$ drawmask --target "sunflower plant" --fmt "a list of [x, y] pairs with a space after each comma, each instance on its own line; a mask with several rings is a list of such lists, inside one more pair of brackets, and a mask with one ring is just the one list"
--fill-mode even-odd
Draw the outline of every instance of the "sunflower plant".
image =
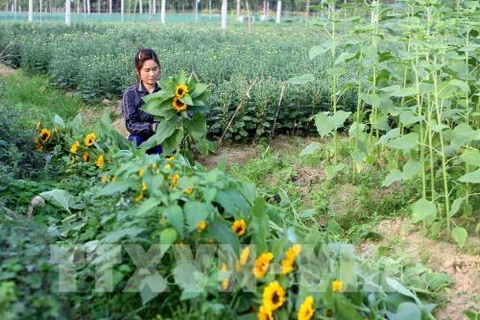
[[178, 75], [161, 80], [159, 83], [161, 90], [155, 93], [149, 95], [144, 98], [145, 104], [140, 108], [144, 111], [154, 116], [155, 121], [158, 122], [156, 133], [141, 146], [146, 149], [158, 145], [162, 145], [164, 154], [170, 154], [176, 151], [189, 154], [194, 147], [202, 154], [206, 154], [209, 150], [213, 150], [214, 145], [206, 139], [207, 127], [204, 114], [208, 109], [205, 103], [210, 94], [207, 84], [198, 82], [192, 75], [188, 76], [183, 70]]

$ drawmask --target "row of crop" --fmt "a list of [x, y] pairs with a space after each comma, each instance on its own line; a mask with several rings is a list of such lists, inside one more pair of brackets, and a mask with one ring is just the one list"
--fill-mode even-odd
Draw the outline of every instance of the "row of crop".
[[364, 261], [355, 256], [351, 245], [331, 243], [333, 236], [315, 227], [304, 229], [294, 223], [285, 226], [272, 222], [273, 218], [284, 214], [281, 208], [268, 204], [254, 185], [230, 176], [220, 168], [210, 170], [191, 164], [178, 153], [168, 157], [139, 152], [114, 130], [104, 116], [94, 129], [86, 129], [79, 117], [65, 121], [57, 116], [51, 121], [40, 122], [29, 131], [36, 142], [38, 153], [49, 159], [49, 165], [57, 168], [53, 189], [39, 193], [46, 204], [34, 207], [32, 221], [20, 215], [13, 222], [0, 217], [0, 244], [7, 249], [1, 252], [2, 262], [0, 272], [4, 281], [0, 284], [0, 315], [1, 319], [32, 318], [44, 319], [57, 318], [149, 318], [211, 319], [215, 317], [240, 319], [312, 319], [326, 317], [334, 319], [408, 319], [403, 310], [414, 312], [418, 319], [431, 319], [433, 305], [423, 303], [414, 292], [408, 289], [410, 278], [406, 277], [406, 286], [397, 281], [400, 269], [385, 270], [373, 261]]
[[[33, 73], [48, 74], [55, 86], [77, 92], [84, 101], [94, 101], [106, 97], [112, 99], [119, 98], [125, 88], [135, 81], [132, 57], [139, 47], [152, 47], [158, 52], [162, 66], [163, 76], [173, 75], [182, 70], [193, 73], [203, 82], [210, 83], [212, 94], [208, 104], [212, 110], [207, 119], [213, 135], [220, 135], [226, 130], [226, 126], [240, 102], [244, 100], [242, 109], [224, 136], [237, 140], [247, 137], [263, 138], [269, 135], [275, 124], [275, 131], [286, 131], [300, 133], [309, 132], [313, 127], [308, 118], [320, 110], [325, 110], [330, 103], [331, 91], [330, 81], [323, 75], [330, 59], [308, 60], [308, 49], [313, 38], [317, 37], [315, 29], [301, 28], [297, 26], [277, 28], [265, 26], [250, 33], [242, 29], [219, 33], [205, 27], [199, 28], [180, 26], [167, 28], [136, 25], [129, 26], [75, 25], [70, 29], [60, 25], [4, 24], [0, 33], [0, 51], [4, 51], [2, 61]], [[302, 88], [287, 86], [281, 96], [285, 80], [303, 73], [319, 74], [319, 80]], [[339, 103], [348, 106], [353, 104], [354, 99], [351, 94], [342, 97]]]

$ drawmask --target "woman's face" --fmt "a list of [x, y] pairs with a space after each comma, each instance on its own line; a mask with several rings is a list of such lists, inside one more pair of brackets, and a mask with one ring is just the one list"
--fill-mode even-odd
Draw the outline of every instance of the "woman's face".
[[148, 60], [146, 60], [143, 64], [142, 68], [140, 69], [139, 74], [140, 79], [145, 86], [154, 86], [159, 77], [160, 73], [160, 68], [158, 64], [152, 59]]

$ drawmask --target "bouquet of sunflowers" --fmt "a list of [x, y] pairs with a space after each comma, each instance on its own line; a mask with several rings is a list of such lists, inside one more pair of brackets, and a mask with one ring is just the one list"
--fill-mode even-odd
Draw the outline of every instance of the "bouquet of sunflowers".
[[141, 109], [149, 114], [153, 115], [158, 124], [156, 132], [153, 136], [141, 145], [141, 147], [147, 149], [160, 144], [165, 154], [170, 154], [176, 151], [186, 154], [191, 154], [194, 146], [202, 155], [214, 149], [214, 145], [206, 139], [207, 130], [206, 121], [203, 115], [208, 109], [205, 103], [210, 94], [207, 84], [197, 82], [195, 78], [191, 75], [189, 77], [182, 71], [176, 76], [161, 80], [159, 83], [161, 90], [155, 93], [148, 95], [144, 98], [145, 103]]

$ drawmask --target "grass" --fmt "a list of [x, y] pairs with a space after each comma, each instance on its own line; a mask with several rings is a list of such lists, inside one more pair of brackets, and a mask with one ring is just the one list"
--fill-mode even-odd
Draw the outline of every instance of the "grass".
[[76, 97], [63, 91], [52, 88], [49, 83], [49, 79], [45, 76], [30, 76], [19, 70], [7, 76], [0, 74], [0, 96], [4, 105], [11, 106], [17, 109], [20, 113], [25, 114], [25, 120], [31, 124], [37, 121], [48, 120], [52, 119], [55, 114], [57, 114], [64, 119], [72, 119], [85, 105]]
[[[350, 170], [346, 170], [333, 179], [328, 179], [324, 172], [328, 151], [320, 151], [316, 154], [300, 157], [299, 153], [313, 138], [302, 138], [280, 137], [281, 143], [275, 147], [275, 143], [271, 146], [263, 145], [255, 158], [242, 165], [233, 165], [228, 168], [230, 174], [237, 177], [254, 183], [269, 201], [277, 204], [284, 208], [286, 214], [285, 219], [308, 226], [316, 223], [323, 227], [333, 226], [350, 242], [356, 242], [371, 236], [369, 229], [380, 221], [388, 218], [404, 216], [408, 214], [408, 204], [416, 193], [416, 183], [409, 183], [402, 186], [396, 184], [388, 188], [381, 187], [384, 176], [381, 168], [373, 166], [367, 168], [357, 176], [356, 181], [352, 182]], [[316, 139], [323, 144], [322, 150], [329, 150], [330, 142], [323, 141]], [[345, 158], [341, 160], [346, 163], [350, 160]]]

